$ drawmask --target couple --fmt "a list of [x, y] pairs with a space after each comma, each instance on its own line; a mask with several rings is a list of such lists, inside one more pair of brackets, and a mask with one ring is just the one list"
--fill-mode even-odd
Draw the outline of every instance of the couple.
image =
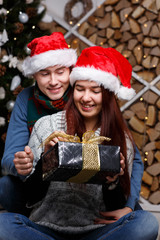
[[[32, 206], [32, 211], [28, 214], [29, 218], [21, 214], [7, 213], [0, 214], [0, 239], [58, 239], [128, 239], [156, 239], [158, 228], [158, 223], [152, 214], [142, 210], [136, 210], [137, 201], [138, 201], [143, 170], [139, 155], [135, 147], [130, 133], [124, 121], [116, 100], [116, 97], [124, 99], [129, 99], [133, 96], [134, 92], [131, 88], [130, 83], [132, 68], [128, 61], [118, 52], [112, 48], [92, 47], [83, 50], [76, 63], [75, 50], [69, 49], [65, 41], [60, 33], [54, 33], [50, 36], [43, 37], [33, 40], [29, 45], [31, 51], [31, 55], [24, 63], [24, 75], [34, 75], [36, 80], [36, 84], [27, 96], [29, 96], [26, 125], [31, 132], [29, 143], [28, 144], [29, 132], [25, 139], [20, 139], [20, 141], [25, 140], [25, 151], [17, 147], [17, 154], [15, 152], [13, 173], [8, 171], [9, 174], [16, 175], [27, 182], [33, 176], [41, 154], [58, 141], [58, 138], [54, 138], [43, 149], [37, 147], [53, 132], [58, 131], [62, 131], [72, 135], [76, 134], [81, 137], [83, 133], [89, 130], [95, 131], [95, 134], [112, 138], [111, 139], [110, 145], [119, 145], [121, 150], [121, 166], [122, 170], [119, 176], [111, 178], [106, 176], [107, 183], [103, 186], [94, 184], [84, 184], [85, 186], [79, 184], [60, 182], [50, 182], [46, 192], [42, 199]], [[5, 181], [16, 186], [17, 193], [16, 197], [22, 192], [17, 190], [19, 185], [21, 190], [26, 183], [22, 183], [17, 177], [5, 176]], [[115, 208], [107, 206], [108, 201], [114, 193], [114, 200], [117, 204]], [[125, 197], [125, 203], [119, 207], [119, 198], [122, 193]], [[5, 152], [2, 163], [7, 169], [6, 158], [7, 154]], [[19, 196], [21, 198], [26, 200], [28, 196]], [[23, 213], [22, 208], [18, 212]], [[11, 118], [12, 124], [15, 119]], [[18, 116], [13, 112], [15, 118]], [[12, 165], [11, 160], [8, 164]], [[65, 111], [61, 111], [65, 107]], [[7, 140], [9, 144], [9, 137]], [[59, 112], [52, 115], [55, 112]]]

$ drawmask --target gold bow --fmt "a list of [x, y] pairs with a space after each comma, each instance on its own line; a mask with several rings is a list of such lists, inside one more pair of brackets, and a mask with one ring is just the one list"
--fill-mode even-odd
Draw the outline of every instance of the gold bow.
[[[101, 136], [96, 136], [94, 131], [88, 131], [84, 133], [82, 137], [82, 141], [79, 140], [81, 139], [77, 136], [69, 135], [65, 133], [61, 132], [55, 132], [51, 134], [41, 143], [39, 147], [41, 147], [47, 145], [52, 139], [56, 137], [59, 138], [57, 137], [62, 137], [64, 142], [70, 142], [85, 143], [100, 144], [104, 141], [110, 141], [111, 139], [107, 137]], [[60, 139], [59, 141], [61, 141]]]

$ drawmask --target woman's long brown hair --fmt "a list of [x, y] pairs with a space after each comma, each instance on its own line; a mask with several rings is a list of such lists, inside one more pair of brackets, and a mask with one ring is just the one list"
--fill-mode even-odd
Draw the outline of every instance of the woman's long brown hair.
[[[114, 93], [107, 90], [102, 87], [102, 110], [99, 116], [99, 120], [97, 124], [97, 127], [101, 127], [101, 130], [100, 135], [103, 136], [110, 137], [112, 141], [108, 142], [104, 142], [103, 144], [108, 145], [115, 145], [120, 146], [121, 151], [125, 158], [125, 166], [124, 175], [120, 177], [120, 183], [126, 196], [129, 196], [130, 192], [130, 180], [128, 171], [127, 156], [126, 138], [125, 134], [128, 134], [129, 137], [133, 144], [133, 141], [130, 132], [125, 122], [117, 102]], [[69, 100], [65, 108], [66, 109], [67, 129], [67, 133], [73, 135], [77, 134], [81, 138], [83, 134], [86, 130], [83, 118], [77, 109], [74, 103], [73, 94], [73, 89], [72, 91]]]

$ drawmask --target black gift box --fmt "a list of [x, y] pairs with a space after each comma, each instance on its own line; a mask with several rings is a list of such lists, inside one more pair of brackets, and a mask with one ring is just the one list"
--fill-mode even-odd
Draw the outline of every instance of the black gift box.
[[[95, 144], [87, 144], [68, 142], [61, 142], [59, 141], [47, 152], [42, 156], [42, 170], [43, 174], [42, 176], [43, 180], [64, 181], [68, 182], [85, 183], [90, 183], [101, 184], [106, 181], [106, 176], [108, 175], [112, 176], [120, 172], [120, 146], [114, 146]], [[98, 152], [98, 156], [95, 157], [95, 151]], [[97, 169], [97, 161], [99, 160], [98, 167]], [[87, 156], [83, 153], [87, 151]], [[87, 150], [85, 149], [87, 146]]]

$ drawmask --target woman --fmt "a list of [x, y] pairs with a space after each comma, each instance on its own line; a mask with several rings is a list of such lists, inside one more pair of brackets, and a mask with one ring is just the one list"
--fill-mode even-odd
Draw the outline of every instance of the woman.
[[[130, 65], [126, 59], [114, 49], [104, 49], [100, 47], [91, 47], [84, 50], [78, 60], [76, 65], [71, 74], [70, 81], [73, 86], [73, 94], [69, 100], [66, 110], [53, 115], [41, 118], [34, 126], [32, 134], [29, 143], [34, 156], [33, 168], [31, 174], [35, 171], [36, 165], [42, 152], [47, 151], [48, 146], [42, 149], [38, 147], [50, 134], [56, 130], [65, 132], [72, 135], [76, 134], [81, 137], [83, 133], [89, 130], [93, 130], [96, 134], [112, 138], [110, 144], [115, 145], [119, 145], [121, 149], [121, 159], [125, 158], [125, 165], [124, 174], [119, 177], [119, 182], [115, 188], [120, 186], [124, 195], [126, 200], [130, 194], [130, 179], [134, 155], [134, 144], [130, 133], [124, 121], [116, 100], [115, 95], [126, 99], [128, 94], [133, 96], [134, 92], [130, 85], [131, 71]], [[103, 193], [101, 185], [93, 184], [81, 184], [51, 181], [47, 192], [42, 201], [35, 205], [29, 219], [19, 214], [5, 213], [0, 215], [0, 239], [6, 240], [31, 239], [49, 239], [53, 240], [68, 239], [78, 239], [89, 240], [102, 239], [110, 240], [114, 239], [125, 240], [155, 240], [158, 233], [158, 223], [153, 215], [143, 210], [133, 211], [123, 205], [123, 214], [118, 210], [110, 212], [106, 211]], [[59, 140], [64, 139], [57, 137], [50, 140], [49, 146], [53, 145]], [[110, 196], [112, 190], [108, 190], [108, 199]], [[120, 85], [117, 75], [120, 77], [122, 85]], [[111, 185], [107, 185], [108, 189]], [[117, 202], [119, 196], [117, 194]], [[9, 228], [9, 235], [7, 233]]]

